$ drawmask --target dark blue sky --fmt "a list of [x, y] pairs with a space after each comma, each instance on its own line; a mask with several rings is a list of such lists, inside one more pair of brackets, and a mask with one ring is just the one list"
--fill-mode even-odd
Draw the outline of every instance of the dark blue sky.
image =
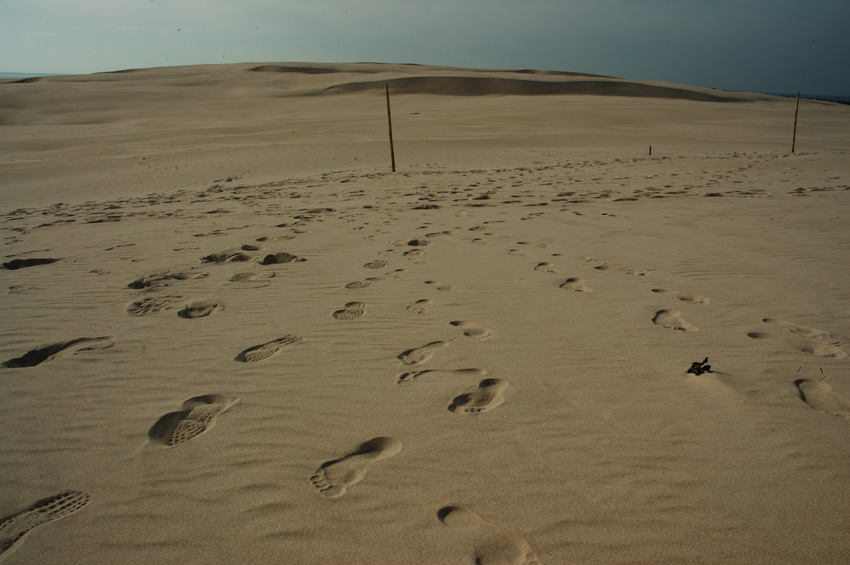
[[0, 70], [13, 72], [86, 73], [130, 68], [212, 63], [305, 61], [310, 62], [401, 62], [484, 68], [532, 68], [598, 73], [638, 79], [668, 81], [733, 90], [821, 94], [850, 94], [850, 64], [847, 27], [850, 20], [850, 2], [843, 0], [421, 0], [0, 0]]

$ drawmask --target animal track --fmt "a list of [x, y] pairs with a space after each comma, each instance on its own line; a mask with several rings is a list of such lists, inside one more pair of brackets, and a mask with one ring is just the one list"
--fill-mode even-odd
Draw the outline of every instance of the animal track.
[[304, 339], [295, 335], [289, 334], [275, 340], [248, 348], [237, 355], [235, 360], [243, 362], [258, 362], [278, 354], [285, 346], [302, 343]]
[[489, 378], [481, 381], [477, 388], [467, 393], [455, 397], [449, 407], [449, 411], [458, 414], [475, 414], [491, 410], [500, 406], [505, 402], [504, 395], [504, 390], [509, 386], [509, 382], [505, 380], [496, 378]]
[[333, 317], [338, 320], [347, 320], [356, 318], [361, 316], [365, 313], [366, 304], [362, 302], [350, 302], [345, 305], [343, 309], [338, 310], [333, 313]]
[[148, 435], [151, 440], [172, 447], [183, 443], [195, 437], [212, 428], [218, 415], [227, 410], [239, 402], [240, 396], [227, 396], [214, 394], [194, 397], [183, 402], [181, 410], [165, 414], [150, 429]]
[[440, 522], [468, 538], [471, 543], [469, 562], [478, 565], [541, 565], [535, 553], [527, 542], [520, 537], [488, 522], [483, 519], [475, 512], [464, 507], [452, 505], [441, 508], [437, 515]]
[[402, 449], [402, 444], [399, 440], [389, 437], [377, 437], [362, 444], [354, 451], [338, 459], [323, 463], [311, 477], [311, 482], [321, 495], [330, 498], [338, 498], [344, 495], [348, 488], [360, 482], [364, 479], [369, 468], [377, 461], [397, 455]]
[[657, 311], [652, 321], [657, 325], [667, 328], [682, 331], [691, 332], [698, 331], [698, 328], [686, 321], [682, 316], [680, 311], [676, 309], [664, 310]]
[[90, 496], [82, 491], [69, 490], [40, 500], [24, 510], [0, 520], [0, 560], [7, 558], [18, 548], [20, 543], [30, 531], [39, 526], [67, 517], [85, 507], [90, 502]]
[[45, 362], [69, 356], [81, 351], [111, 348], [114, 344], [112, 335], [103, 337], [87, 338], [79, 338], [64, 342], [57, 343], [29, 351], [21, 357], [9, 360], [2, 364], [3, 367], [12, 368], [17, 368], [32, 367]]
[[473, 339], [482, 340], [489, 338], [492, 334], [491, 330], [488, 329], [469, 322], [461, 321], [452, 321], [450, 324], [461, 329], [464, 335]]
[[447, 347], [451, 343], [447, 341], [435, 341], [418, 348], [411, 349], [401, 353], [398, 357], [405, 365], [419, 365], [424, 363], [431, 359], [434, 351]]
[[581, 278], [572, 277], [565, 280], [566, 281], [559, 287], [569, 290], [577, 292], [592, 292], [592, 288], [588, 287], [585, 280]]

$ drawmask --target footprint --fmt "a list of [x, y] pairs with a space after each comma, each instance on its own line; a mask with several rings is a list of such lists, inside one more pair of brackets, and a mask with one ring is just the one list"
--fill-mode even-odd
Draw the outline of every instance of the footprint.
[[623, 272], [627, 274], [641, 276], [645, 276], [648, 272], [647, 270], [643, 270], [634, 268], [606, 264], [601, 265], [594, 268], [598, 270]]
[[360, 289], [369, 287], [372, 283], [368, 279], [363, 281], [357, 281], [346, 284], [344, 288], [351, 289]]
[[442, 375], [454, 375], [463, 376], [468, 375], [483, 376], [487, 374], [488, 370], [480, 368], [467, 368], [469, 369], [445, 370], [424, 370], [405, 373], [399, 376], [397, 384], [408, 384], [416, 382], [432, 382]]
[[811, 327], [795, 324], [795, 323], [783, 320], [771, 318], [766, 318], [761, 321], [770, 324], [780, 326], [797, 335], [805, 339], [812, 340], [824, 340], [831, 339], [832, 335], [826, 331]]
[[187, 273], [158, 273], [137, 279], [128, 284], [128, 288], [135, 289], [145, 289], [156, 288], [165, 286], [169, 286], [172, 281], [180, 281], [203, 278], [208, 276], [208, 273], [199, 273], [195, 274]]
[[411, 349], [404, 352], [397, 357], [402, 360], [405, 365], [420, 365], [431, 359], [434, 351], [447, 347], [451, 343], [447, 341], [435, 341], [418, 348]]
[[850, 400], [836, 394], [832, 391], [832, 387], [826, 382], [808, 379], [800, 379], [794, 382], [799, 391], [800, 397], [804, 402], [814, 409], [831, 414], [850, 419]]
[[158, 312], [170, 309], [175, 304], [185, 300], [186, 296], [170, 295], [168, 296], [152, 297], [133, 302], [127, 306], [127, 311], [130, 315], [137, 316], [141, 316]]
[[203, 299], [205, 300], [197, 300], [189, 302], [184, 308], [178, 312], [178, 316], [189, 319], [204, 317], [208, 316], [224, 308], [220, 303], [213, 300]]
[[847, 357], [847, 353], [839, 347], [837, 343], [822, 342], [815, 340], [811, 340], [791, 338], [786, 338], [763, 332], [747, 332], [748, 337], [756, 339], [771, 339], [784, 342], [800, 351], [822, 357], [838, 359]]
[[233, 275], [229, 280], [229, 282], [250, 282], [262, 279], [268, 279], [273, 278], [277, 275], [273, 272], [260, 273], [254, 272], [241, 272]]
[[112, 335], [103, 337], [87, 338], [79, 338], [72, 340], [58, 343], [35, 349], [28, 352], [21, 357], [9, 360], [2, 364], [3, 367], [14, 368], [32, 367], [45, 362], [69, 356], [81, 351], [111, 348], [114, 344]]
[[386, 459], [398, 454], [402, 449], [402, 444], [399, 440], [389, 437], [377, 437], [362, 444], [354, 451], [338, 459], [323, 463], [311, 478], [312, 485], [324, 496], [331, 498], [338, 498], [344, 495], [349, 487], [362, 481], [371, 465], [378, 460]]
[[413, 249], [403, 253], [403, 256], [417, 256], [424, 255], [426, 251], [419, 249]]
[[565, 280], [566, 281], [559, 287], [569, 290], [577, 292], [592, 292], [592, 289], [587, 285], [585, 280], [581, 278], [572, 277]]
[[534, 268], [535, 271], [545, 272], [552, 273], [558, 273], [559, 271], [555, 268], [553, 263], [547, 262], [542, 262], [537, 265]]
[[478, 565], [540, 565], [538, 558], [528, 543], [520, 537], [486, 521], [473, 511], [461, 506], [446, 506], [438, 511], [437, 517], [443, 524], [468, 537], [471, 545], [470, 563]]
[[431, 300], [427, 299], [421, 299], [410, 305], [406, 308], [409, 312], [420, 315], [424, 315], [429, 313], [430, 311], [428, 307], [431, 303]]
[[277, 354], [286, 346], [294, 344], [300, 344], [304, 339], [295, 335], [289, 334], [275, 340], [248, 348], [237, 355], [235, 360], [243, 362], [257, 362], [271, 357]]
[[437, 281], [430, 280], [425, 282], [425, 284], [434, 285], [438, 290], [443, 291], [453, 291], [457, 288], [453, 285], [444, 284]]
[[383, 268], [387, 265], [387, 260], [376, 260], [362, 265], [366, 268], [375, 270]]
[[473, 339], [482, 340], [489, 338], [492, 334], [491, 330], [469, 322], [461, 321], [452, 321], [450, 324], [461, 329], [464, 335]]
[[304, 262], [306, 259], [284, 252], [279, 252], [281, 253], [269, 254], [262, 258], [259, 262], [262, 265], [281, 264], [285, 264], [293, 262]]
[[73, 490], [69, 490], [40, 500], [24, 510], [0, 520], [0, 560], [4, 559], [13, 553], [28, 533], [37, 527], [66, 517], [78, 511], [88, 504], [91, 496], [83, 492]]
[[333, 317], [338, 320], [347, 320], [356, 318], [362, 316], [365, 311], [366, 304], [362, 302], [350, 302], [345, 304], [344, 308], [333, 313]]
[[230, 262], [249, 262], [255, 259], [251, 256], [239, 251], [223, 251], [221, 252], [215, 253], [202, 257], [201, 262], [204, 263], [217, 263], [215, 264]]
[[276, 276], [275, 272], [272, 271], [263, 273], [249, 272], [242, 272], [234, 274], [229, 280], [229, 282], [238, 283], [256, 283], [246, 287], [249, 288], [262, 288], [271, 284], [270, 279]]
[[682, 318], [680, 311], [676, 309], [664, 309], [658, 311], [655, 315], [652, 321], [657, 325], [667, 328], [682, 331], [691, 332], [698, 331], [698, 328], [694, 326]]
[[455, 397], [448, 409], [452, 412], [458, 414], [475, 414], [491, 410], [500, 406], [505, 402], [504, 391], [509, 385], [508, 381], [496, 378], [483, 379], [476, 388], [470, 392]]
[[656, 288], [650, 291], [657, 293], [670, 294], [679, 300], [693, 304], [706, 304], [710, 303], [710, 299], [701, 295], [684, 293], [672, 290]]
[[29, 259], [14, 259], [11, 261], [2, 263], [2, 267], [7, 270], [16, 270], [29, 267], [54, 263], [62, 259], [50, 258], [31, 258]]
[[227, 410], [239, 402], [240, 397], [236, 396], [212, 395], [203, 395], [188, 399], [184, 402], [180, 411], [168, 413], [161, 417], [150, 429], [148, 435], [151, 440], [172, 447], [183, 443], [212, 428], [218, 415]]

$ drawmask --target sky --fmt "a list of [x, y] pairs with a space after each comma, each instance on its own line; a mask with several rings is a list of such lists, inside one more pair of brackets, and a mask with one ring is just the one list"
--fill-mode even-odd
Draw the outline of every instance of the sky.
[[527, 68], [591, 73], [643, 80], [656, 80], [724, 89], [763, 92], [850, 95], [850, 43], [847, 30], [850, 19], [850, 1], [841, 0], [0, 0], [0, 72], [84, 74], [124, 69], [214, 63], [267, 62], [355, 62], [414, 63], [464, 67], [510, 69]]

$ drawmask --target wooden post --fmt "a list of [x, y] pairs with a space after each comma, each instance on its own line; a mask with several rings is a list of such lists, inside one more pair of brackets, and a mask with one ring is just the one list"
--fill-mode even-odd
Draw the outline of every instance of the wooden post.
[[389, 84], [385, 84], [386, 101], [387, 105], [388, 125], [390, 147], [392, 172], [396, 172], [395, 162], [393, 141], [392, 126], [390, 104], [388, 85]]
[[650, 144], [648, 152], [648, 156], [651, 156], [652, 154], [652, 147]]
[[797, 124], [798, 113], [800, 100], [800, 92], [798, 91], [797, 93], [794, 120], [792, 139], [791, 153], [793, 154], [795, 151], [796, 136]]

